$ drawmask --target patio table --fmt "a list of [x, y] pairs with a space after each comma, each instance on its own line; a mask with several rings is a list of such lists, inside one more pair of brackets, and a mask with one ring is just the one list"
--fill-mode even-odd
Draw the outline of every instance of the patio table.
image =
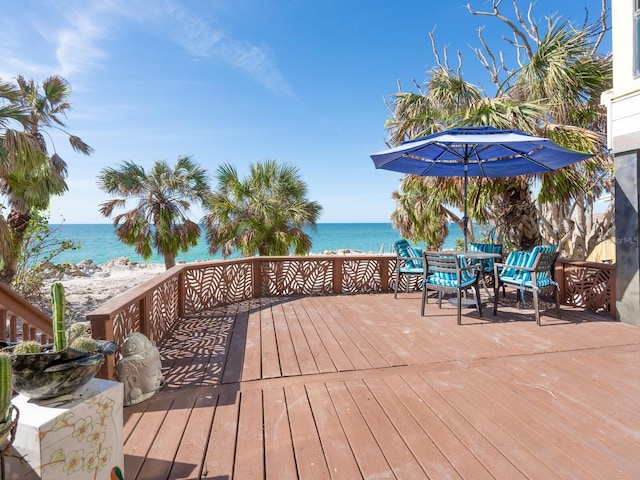
[[[490, 252], [478, 251], [464, 251], [449, 249], [446, 250], [440, 250], [441, 253], [457, 255], [466, 259], [464, 260], [477, 260], [479, 261], [492, 259], [497, 260], [502, 260], [502, 254]], [[463, 292], [462, 307], [467, 308], [473, 308], [476, 303], [466, 297], [466, 291]], [[492, 299], [491, 294], [484, 280], [484, 276], [482, 276], [480, 281], [490, 300]], [[457, 305], [457, 299], [454, 298], [449, 299], [449, 303], [453, 305]]]

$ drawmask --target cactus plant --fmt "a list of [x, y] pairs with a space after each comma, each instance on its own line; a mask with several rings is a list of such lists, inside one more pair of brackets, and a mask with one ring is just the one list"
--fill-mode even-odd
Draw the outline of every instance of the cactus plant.
[[41, 352], [41, 346], [38, 342], [34, 341], [26, 341], [20, 343], [14, 347], [13, 352], [15, 354], [32, 354]]
[[[54, 345], [38, 345], [31, 347], [23, 346], [26, 342], [14, 346], [11, 359], [15, 379], [14, 387], [17, 392], [29, 398], [37, 400], [51, 398], [69, 393], [84, 385], [94, 377], [104, 360], [104, 354], [113, 354], [117, 348], [114, 343], [101, 340], [95, 340], [86, 336], [89, 330], [89, 324], [72, 326], [67, 333], [65, 318], [65, 298], [63, 285], [55, 282], [51, 287], [52, 320]], [[75, 340], [74, 348], [67, 348], [70, 339], [80, 335], [86, 335]], [[33, 353], [29, 354], [23, 350], [33, 348]]]
[[62, 284], [58, 282], [52, 284], [51, 289], [51, 299], [53, 324], [54, 342], [54, 351], [63, 351], [67, 345], [65, 317], [65, 303], [64, 288]]
[[90, 327], [89, 322], [76, 322], [71, 325], [67, 331], [67, 344], [70, 345], [78, 338], [85, 337], [89, 337]]
[[91, 353], [97, 351], [98, 347], [97, 343], [94, 339], [87, 337], [79, 337], [74, 340], [70, 347], [74, 349]]
[[13, 390], [12, 381], [12, 371], [11, 356], [5, 352], [0, 352], [0, 426], [11, 421], [11, 399]]

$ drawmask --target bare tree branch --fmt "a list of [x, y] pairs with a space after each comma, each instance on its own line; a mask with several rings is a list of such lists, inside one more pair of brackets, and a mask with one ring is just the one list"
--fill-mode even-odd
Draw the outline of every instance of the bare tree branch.
[[[432, 50], [436, 60], [438, 66], [443, 70], [447, 70], [443, 64], [442, 64], [441, 60], [435, 40], [434, 31], [435, 30], [433, 30], [429, 32], [429, 36], [432, 44]], [[444, 52], [446, 57], [446, 47], [443, 47]]]
[[462, 76], [461, 72], [462, 62], [462, 58], [461, 53], [459, 50], [455, 53], [458, 59], [458, 67], [454, 70], [450, 65], [448, 58], [448, 50], [445, 44], [442, 48], [442, 56], [444, 59], [444, 61], [442, 60], [437, 48], [433, 29], [429, 34], [431, 40], [432, 46], [432, 50], [439, 68], [451, 74], [461, 78]]
[[518, 21], [523, 29], [532, 41], [539, 45], [540, 41], [538, 33], [538, 28], [536, 24], [532, 18], [532, 11], [534, 3], [535, 2], [531, 2], [527, 11], [527, 22], [525, 22], [523, 17], [517, 4], [517, 0], [512, 0], [514, 11], [515, 16]]
[[[473, 15], [479, 15], [492, 16], [497, 18], [510, 27], [516, 39], [514, 45], [518, 45], [520, 48], [524, 48], [529, 58], [533, 57], [533, 50], [527, 38], [528, 34], [529, 36], [533, 35], [527, 27], [522, 18], [519, 10], [517, 7], [516, 0], [512, 0], [516, 11], [516, 15], [526, 34], [513, 23], [510, 19], [506, 17], [498, 10], [502, 0], [493, 0], [493, 12], [477, 11], [473, 10], [470, 4], [466, 5], [469, 12]], [[516, 41], [519, 37], [521, 44]], [[531, 38], [535, 41], [534, 37]]]
[[490, 60], [490, 63], [483, 52], [480, 48], [474, 48], [477, 57], [480, 62], [489, 72], [491, 76], [491, 82], [499, 88], [500, 84], [499, 73], [504, 70], [504, 58], [501, 51], [500, 54], [500, 64], [498, 65], [495, 57], [485, 40], [482, 34], [484, 27], [480, 27], [478, 30], [478, 36], [483, 48]]
[[597, 39], [591, 51], [592, 55], [596, 53], [602, 42], [604, 37], [608, 30], [607, 17], [607, 0], [602, 0], [601, 7], [601, 11], [600, 15], [599, 24], [601, 25], [601, 29]]

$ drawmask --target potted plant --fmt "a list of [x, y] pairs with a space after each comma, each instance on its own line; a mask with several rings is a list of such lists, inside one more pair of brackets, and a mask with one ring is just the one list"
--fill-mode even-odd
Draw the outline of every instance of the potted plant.
[[13, 393], [12, 380], [12, 375], [11, 356], [5, 352], [0, 352], [0, 457], [10, 447], [13, 441], [18, 420], [19, 411], [11, 403], [11, 398]]
[[[51, 398], [70, 393], [87, 383], [94, 377], [104, 360], [104, 355], [114, 353], [116, 347], [112, 342], [98, 341], [80, 334], [72, 329], [67, 333], [65, 322], [65, 306], [64, 289], [61, 283], [54, 283], [51, 287], [51, 291], [54, 343], [49, 345], [41, 345], [36, 342], [23, 342], [12, 347], [11, 360], [14, 378], [14, 389], [25, 396], [37, 400]], [[71, 346], [67, 345], [69, 339]]]

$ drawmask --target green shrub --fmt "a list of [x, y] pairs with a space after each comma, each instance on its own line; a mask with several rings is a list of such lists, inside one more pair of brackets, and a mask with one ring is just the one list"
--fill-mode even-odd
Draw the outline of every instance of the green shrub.
[[14, 290], [27, 299], [35, 303], [42, 303], [45, 298], [43, 291], [45, 276], [45, 265], [49, 268], [54, 268], [62, 272], [67, 268], [67, 264], [55, 264], [54, 259], [64, 251], [80, 249], [80, 245], [69, 239], [60, 239], [56, 234], [61, 226], [51, 228], [49, 224], [49, 217], [34, 209], [31, 213], [31, 220], [25, 233], [23, 246], [17, 273], [12, 283]]

